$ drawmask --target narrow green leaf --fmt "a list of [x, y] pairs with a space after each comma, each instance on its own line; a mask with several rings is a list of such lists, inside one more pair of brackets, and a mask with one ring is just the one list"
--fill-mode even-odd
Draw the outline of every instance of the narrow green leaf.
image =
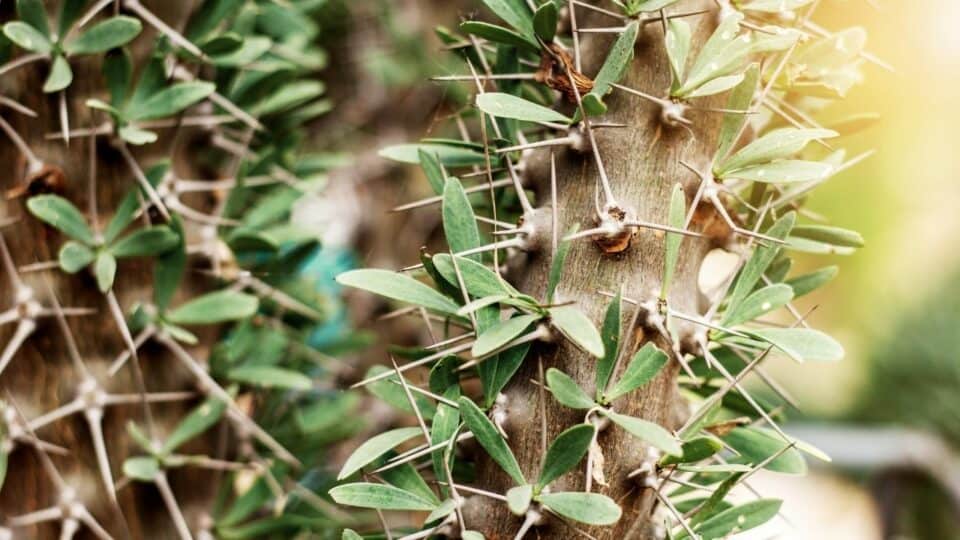
[[492, 42], [518, 48], [528, 52], [538, 52], [538, 45], [514, 30], [497, 25], [481, 21], [465, 21], [460, 24], [460, 30], [465, 33], [473, 35]]
[[[725, 538], [732, 534], [737, 534], [754, 528], [765, 523], [778, 514], [783, 501], [772, 499], [759, 499], [723, 511], [704, 521], [694, 528], [699, 537], [706, 540]], [[687, 538], [685, 530], [676, 539], [680, 540]]]
[[[768, 429], [752, 427], [737, 427], [724, 436], [722, 440], [739, 454], [737, 461], [755, 466], [771, 457], [783, 451], [791, 443], [786, 441], [777, 433]], [[764, 468], [779, 473], [802, 475], [806, 473], [807, 465], [800, 451], [795, 447], [787, 450], [771, 461]]]
[[584, 410], [594, 408], [596, 404], [580, 387], [573, 379], [561, 371], [555, 368], [549, 368], [545, 375], [548, 389], [561, 404], [571, 408]]
[[505, 294], [509, 296], [522, 296], [517, 290], [499, 276], [492, 270], [480, 263], [468, 258], [457, 256], [456, 267], [450, 254], [439, 254], [432, 257], [432, 261], [438, 273], [451, 285], [458, 291], [460, 287], [457, 275], [458, 269], [468, 293], [474, 297], [480, 298]]
[[347, 459], [337, 476], [337, 480], [343, 480], [374, 461], [387, 452], [397, 446], [423, 433], [418, 426], [391, 430], [373, 437], [359, 446]]
[[766, 163], [776, 160], [790, 157], [801, 151], [810, 142], [817, 139], [831, 138], [838, 135], [835, 131], [823, 129], [802, 129], [789, 127], [774, 130], [764, 135], [738, 151], [721, 163], [715, 172], [718, 176], [725, 176], [725, 173], [753, 165]]
[[[734, 111], [748, 111], [751, 107], [753, 98], [756, 92], [759, 79], [759, 65], [755, 63], [750, 65], [744, 74], [744, 78], [740, 83], [731, 93], [727, 103], [727, 109]], [[744, 113], [729, 112], [724, 115], [718, 142], [718, 149], [713, 162], [718, 163], [725, 159], [736, 143], [743, 126], [747, 122], [748, 115]]]
[[153, 482], [160, 470], [160, 464], [156, 457], [150, 456], [137, 456], [126, 459], [122, 465], [122, 469], [125, 476], [134, 480], [146, 482]]
[[725, 92], [737, 86], [745, 79], [742, 73], [714, 78], [685, 95], [689, 99], [709, 96]]
[[559, 493], [542, 494], [537, 498], [542, 504], [557, 514], [582, 523], [593, 525], [610, 525], [617, 522], [621, 516], [621, 508], [611, 499], [607, 496], [595, 493], [575, 492], [557, 492]]
[[462, 397], [458, 401], [460, 412], [464, 422], [473, 434], [478, 442], [487, 452], [494, 461], [518, 484], [525, 484], [526, 481], [514, 456], [509, 447], [495, 426], [470, 398]]
[[483, 534], [479, 532], [471, 530], [463, 530], [461, 534], [461, 540], [485, 540]]
[[[728, 310], [736, 310], [740, 303], [749, 295], [760, 280], [767, 268], [780, 251], [779, 247], [771, 245], [764, 245], [755, 248], [750, 258], [740, 272], [728, 302]], [[780, 239], [785, 239], [792, 229], [796, 219], [796, 213], [790, 212], [779, 219], [764, 233], [768, 236]]]
[[628, 65], [633, 58], [635, 45], [639, 30], [639, 24], [636, 20], [627, 25], [624, 31], [620, 34], [607, 55], [603, 65], [594, 79], [594, 87], [581, 101], [587, 114], [594, 115], [603, 114], [606, 110], [606, 106], [603, 102], [603, 97], [611, 90], [611, 83], [619, 82], [622, 78]]
[[227, 378], [233, 381], [259, 387], [299, 390], [305, 391], [314, 387], [311, 378], [299, 372], [292, 370], [275, 366], [250, 365], [233, 368], [227, 373]]
[[[383, 379], [367, 385], [367, 390], [391, 406], [400, 410], [411, 413], [415, 412], [398, 377], [392, 369], [381, 365], [370, 367], [364, 378], [368, 378], [390, 372], [392, 373]], [[436, 411], [436, 407], [421, 394], [413, 394], [414, 400], [423, 417], [428, 421], [432, 419]]]
[[341, 540], [364, 540], [364, 538], [360, 535], [351, 529], [344, 529], [341, 535]]
[[728, 15], [722, 20], [708, 40], [701, 49], [688, 74], [682, 86], [671, 94], [680, 97], [685, 97], [707, 82], [718, 77], [729, 75], [740, 67], [750, 50], [750, 36], [739, 34], [739, 25], [743, 18], [742, 14], [734, 12]]
[[551, 322], [562, 334], [580, 348], [597, 358], [604, 358], [604, 343], [599, 333], [589, 318], [585, 315], [575, 306], [562, 306], [549, 309]]
[[646, 384], [655, 377], [666, 364], [668, 360], [668, 356], [658, 348], [652, 342], [648, 342], [639, 350], [635, 353], [621, 377], [610, 391], [605, 394], [605, 400], [609, 402], [637, 389]]
[[596, 397], [600, 399], [609, 382], [619, 351], [620, 335], [622, 323], [621, 319], [622, 299], [622, 292], [618, 290], [617, 294], [611, 301], [606, 311], [601, 330], [601, 336], [604, 347], [604, 356], [598, 361], [596, 369]]
[[158, 137], [156, 133], [152, 131], [143, 129], [131, 124], [128, 124], [121, 127], [118, 131], [118, 135], [125, 141], [136, 146], [141, 146], [146, 144], [150, 144], [156, 141]]
[[[550, 270], [548, 277], [548, 281], [546, 293], [547, 303], [553, 303], [556, 289], [560, 281], [565, 263], [571, 244], [571, 240], [565, 240], [560, 242], [552, 260]], [[569, 234], [575, 233], [579, 227], [574, 226]]]
[[[664, 271], [661, 288], [660, 298], [666, 300], [670, 290], [679, 258], [680, 249], [683, 239], [682, 234], [666, 232], [665, 237]], [[679, 230], [685, 228], [686, 212], [686, 196], [681, 184], [677, 183], [672, 190], [668, 218], [668, 225]]]
[[838, 266], [829, 266], [810, 273], [789, 279], [785, 283], [792, 287], [795, 297], [800, 297], [810, 293], [833, 280], [837, 275], [839, 271]]
[[828, 335], [817, 330], [805, 328], [763, 328], [749, 331], [749, 333], [773, 345], [798, 362], [809, 361], [819, 361], [832, 362], [841, 360], [844, 355], [844, 349], [838, 342]]
[[167, 252], [177, 246], [180, 242], [180, 236], [167, 226], [154, 226], [140, 229], [128, 235], [109, 247], [110, 253], [119, 258], [133, 257], [154, 256]]
[[[485, 155], [480, 151], [468, 147], [434, 143], [422, 143], [420, 144], [404, 144], [391, 146], [381, 149], [378, 153], [381, 157], [403, 163], [418, 164], [420, 152], [436, 155], [443, 164], [448, 167], [463, 167], [475, 165], [486, 165]], [[491, 164], [499, 164], [499, 157], [491, 155]]]
[[487, 92], [477, 96], [476, 103], [481, 110], [490, 115], [500, 118], [510, 118], [524, 121], [537, 122], [553, 122], [570, 123], [571, 119], [554, 110], [510, 94], [495, 92]]
[[14, 21], [5, 24], [3, 27], [3, 32], [6, 37], [15, 44], [24, 49], [33, 52], [44, 54], [50, 53], [53, 46], [49, 39], [32, 26], [20, 21]]
[[440, 195], [444, 193], [446, 178], [441, 165], [439, 157], [436, 154], [427, 152], [422, 150], [418, 150], [418, 159], [428, 181], [436, 194]]
[[662, 427], [655, 423], [629, 416], [620, 414], [609, 410], [603, 410], [602, 413], [615, 423], [637, 438], [659, 449], [668, 454], [675, 455], [682, 455], [682, 447], [675, 437]]
[[666, 37], [666, 47], [668, 56], [673, 74], [675, 86], [683, 83], [686, 62], [690, 49], [692, 33], [689, 23], [681, 19], [669, 19]]
[[450, 314], [455, 314], [459, 307], [447, 297], [426, 285], [408, 276], [387, 270], [373, 269], [363, 269], [345, 272], [336, 277], [337, 282], [343, 285], [362, 289], [396, 300], [422, 306], [441, 313]]
[[100, 291], [104, 293], [111, 289], [115, 279], [117, 264], [116, 258], [110, 252], [102, 251], [98, 253], [94, 263], [94, 272]]
[[834, 165], [824, 162], [797, 160], [782, 160], [774, 162], [752, 166], [725, 172], [722, 178], [727, 179], [736, 179], [767, 183], [784, 184], [805, 182], [828, 179], [835, 169]]
[[534, 491], [538, 493], [555, 480], [578, 465], [586, 454], [593, 439], [596, 429], [592, 424], [580, 424], [567, 429], [559, 435], [554, 440], [544, 456], [542, 469]]
[[196, 437], [207, 430], [218, 422], [226, 409], [226, 403], [214, 398], [208, 398], [181, 420], [165, 440], [161, 450], [161, 454], [169, 454], [188, 441]]
[[[118, 49], [107, 53], [104, 57], [102, 71], [108, 87], [110, 95], [110, 105], [115, 109], [110, 113], [118, 117], [120, 113], [115, 110], [122, 108], [128, 94], [132, 75], [132, 61], [128, 52], [124, 49]], [[88, 107], [90, 102], [88, 99]]]
[[[445, 237], [452, 252], [457, 253], [478, 247], [482, 244], [474, 212], [468, 197], [458, 179], [453, 177], [448, 177], [443, 191], [442, 212], [442, 218]], [[481, 254], [475, 254], [467, 257], [477, 261], [481, 260]]]
[[437, 505], [405, 490], [389, 485], [362, 482], [342, 485], [332, 488], [328, 494], [339, 504], [356, 507], [385, 510], [418, 511], [433, 511]]
[[858, 232], [837, 227], [821, 225], [797, 225], [791, 232], [791, 236], [803, 238], [835, 246], [860, 248], [864, 246], [864, 239]]
[[68, 61], [60, 54], [54, 56], [49, 74], [42, 88], [44, 93], [53, 93], [62, 90], [70, 85], [73, 79], [73, 74]]
[[493, 326], [479, 334], [471, 350], [471, 354], [478, 358], [488, 355], [504, 346], [514, 339], [520, 336], [532, 324], [541, 318], [539, 315], [520, 315], [501, 322]]
[[134, 120], [147, 120], [167, 117], [175, 114], [204, 99], [214, 92], [216, 88], [213, 83], [194, 81], [192, 82], [181, 82], [159, 91], [149, 97], [139, 106], [133, 107], [130, 113], [130, 118]]
[[723, 447], [722, 443], [714, 438], [704, 437], [698, 437], [682, 443], [682, 455], [664, 455], [658, 463], [663, 467], [677, 464], [688, 463], [695, 463], [706, 459], [720, 451]]
[[67, 273], [75, 273], [91, 264], [94, 260], [96, 255], [90, 248], [78, 242], [72, 240], [66, 242], [60, 249], [58, 258], [60, 267]]
[[34, 216], [64, 233], [71, 238], [92, 247], [95, 243], [93, 234], [79, 210], [69, 201], [57, 195], [39, 195], [30, 198], [27, 203], [27, 207]]
[[259, 302], [256, 296], [229, 290], [222, 290], [205, 294], [182, 305], [167, 314], [166, 319], [175, 324], [190, 325], [215, 324], [249, 317], [257, 312]]
[[760, 316], [784, 306], [793, 299], [794, 293], [790, 286], [783, 284], [775, 284], [757, 290], [751, 294], [733, 310], [728, 310], [721, 324], [727, 327], [735, 326], [755, 319]]
[[424, 524], [436, 522], [454, 513], [457, 507], [457, 501], [451, 498], [443, 501], [434, 511], [430, 513], [424, 521]]
[[98, 23], [63, 45], [65, 50], [69, 55], [97, 54], [124, 45], [136, 37], [141, 32], [142, 26], [138, 19], [126, 16], [116, 16]]
[[556, 34], [558, 18], [558, 11], [557, 6], [552, 0], [539, 6], [534, 14], [533, 23], [535, 33], [541, 40], [547, 43], [552, 42]]
[[536, 43], [532, 14], [523, 0], [483, 0], [484, 3], [499, 17], [506, 22], [533, 43]]

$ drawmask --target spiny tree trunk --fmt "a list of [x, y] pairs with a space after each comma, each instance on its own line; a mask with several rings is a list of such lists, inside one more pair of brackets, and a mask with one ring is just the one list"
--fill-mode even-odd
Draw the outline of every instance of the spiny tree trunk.
[[[609, 108], [605, 120], [626, 124], [627, 128], [595, 129], [596, 141], [616, 198], [622, 206], [632, 208], [641, 220], [666, 224], [671, 190], [678, 181], [684, 184], [690, 201], [696, 188], [696, 178], [679, 164], [679, 160], [705, 167], [715, 149], [720, 115], [691, 111], [692, 132], [662, 125], [659, 106], [618, 91], [605, 98]], [[549, 444], [561, 431], [585, 420], [582, 413], [563, 406], [538, 384], [540, 362], [544, 371], [552, 366], [570, 375], [590, 395], [595, 387], [596, 360], [567, 341], [560, 338], [555, 345], [536, 345], [505, 391], [509, 420], [505, 428], [512, 448], [527, 478], [536, 478], [544, 452], [543, 439]], [[622, 286], [624, 297], [645, 299], [657, 296], [663, 271], [663, 234], [641, 229], [625, 252], [607, 255], [591, 240], [573, 242], [558, 292], [559, 302], [574, 301], [600, 328], [609, 299], [598, 291], [617, 292]], [[598, 441], [604, 452], [603, 474], [610, 486], [593, 485], [593, 491], [606, 494], [622, 505], [624, 516], [613, 527], [579, 527], [598, 539], [654, 539], [652, 515], [654, 494], [627, 475], [647, 459], [647, 445], [613, 424], [600, 432]], [[565, 151], [557, 153], [559, 231], [568, 231], [575, 223], [584, 228], [593, 226], [599, 174], [592, 155]], [[679, 429], [684, 405], [679, 401], [676, 378], [680, 365], [673, 361], [653, 382], [617, 401], [615, 411]], [[670, 71], [663, 44], [663, 30], [658, 24], [645, 26], [636, 45], [635, 58], [623, 80], [624, 86], [654, 90], [670, 87]], [[706, 240], [685, 238], [670, 297], [671, 308], [688, 313], [699, 313], [698, 272], [711, 243]], [[493, 539], [512, 539], [524, 520], [510, 513], [505, 504], [475, 496], [471, 501], [468, 524]], [[534, 254], [516, 280], [519, 291], [543, 298], [551, 261], [548, 251]], [[585, 75], [596, 73], [614, 39], [602, 34], [586, 34], [581, 43]], [[484, 488], [503, 494], [515, 483], [480, 450], [478, 480]], [[671, 348], [653, 328], [644, 328], [641, 321], [635, 328], [624, 328], [623, 358], [628, 358], [650, 339], [664, 350]], [[532, 169], [526, 176], [537, 181], [538, 201], [550, 201], [549, 151], [539, 151], [526, 162]], [[579, 534], [557, 519], [550, 519], [547, 526], [536, 528], [539, 539], [575, 538]], [[583, 466], [551, 485], [553, 491], [585, 489]], [[695, 24], [694, 51], [715, 28], [714, 17], [703, 16]], [[610, 21], [600, 15], [579, 22], [583, 27], [602, 26]], [[684, 10], [709, 7], [713, 2], [683, 2], [678, 7]], [[630, 323], [635, 306], [623, 303], [623, 324]], [[702, 105], [722, 106], [716, 97]], [[548, 431], [543, 435], [540, 422], [544, 422]]]
[[[153, 487], [134, 482], [117, 491], [118, 507], [112, 503], [99, 474], [90, 431], [82, 414], [73, 414], [35, 432], [39, 439], [67, 448], [67, 455], [49, 454], [58, 470], [103, 527], [116, 538], [178, 538], [159, 495]], [[37, 112], [35, 119], [4, 109], [1, 113], [42, 161], [63, 171], [62, 195], [85, 213], [89, 205], [90, 139], [75, 138], [67, 145], [46, 135], [60, 132], [58, 95], [39, 92], [50, 66], [44, 61], [2, 75], [0, 92]], [[111, 393], [137, 393], [137, 388], [129, 364], [112, 379], [106, 375], [107, 367], [127, 347], [94, 278], [87, 270], [71, 276], [55, 268], [19, 274], [44, 305], [52, 306], [51, 290], [63, 306], [92, 308], [95, 314], [66, 318], [80, 354], [94, 377]], [[0, 382], [28, 420], [64, 405], [75, 397], [81, 375], [74, 369], [65, 339], [53, 317], [42, 318], [3, 373]], [[22, 442], [10, 455], [8, 473], [0, 493], [0, 516], [15, 516], [56, 505], [61, 494], [35, 451]], [[17, 266], [56, 260], [65, 237], [29, 214], [25, 205], [29, 194], [5, 200], [2, 221], [16, 220], [1, 231]], [[121, 154], [103, 137], [98, 138], [95, 156], [99, 226], [102, 231], [120, 200], [135, 181]], [[73, 60], [74, 81], [68, 89], [67, 107], [72, 128], [93, 127], [101, 122], [83, 102], [103, 89], [100, 60]], [[138, 451], [125, 430], [130, 420], [143, 424], [143, 408], [138, 404], [105, 407], [103, 430], [113, 476], [119, 479], [124, 458]], [[193, 379], [171, 359], [168, 353], [148, 344], [139, 350], [140, 362], [150, 392], [194, 389]], [[183, 469], [169, 475], [179, 503], [192, 523], [197, 516], [193, 510], [207, 505], [217, 487], [210, 473], [200, 469]], [[121, 262], [114, 290], [123, 309], [151, 298], [151, 263], [137, 259]], [[28, 182], [27, 163], [5, 134], [0, 137], [0, 161], [6, 170], [0, 183], [0, 192], [12, 191]], [[182, 152], [195, 132], [165, 137], [136, 156], [143, 162]], [[182, 417], [190, 402], [151, 407], [154, 417], [163, 432]], [[16, 529], [16, 538], [57, 539], [61, 532], [59, 519], [35, 526]], [[175, 25], [189, 13], [175, 2], [148, 2], [149, 9]], [[0, 301], [5, 308], [15, 304], [10, 275], [0, 280]], [[203, 357], [214, 338], [213, 332], [203, 332], [197, 354]], [[204, 280], [192, 277], [182, 286], [186, 295], [201, 289]], [[3, 326], [0, 341], [6, 345], [17, 324]], [[96, 538], [82, 525], [77, 538]], [[203, 453], [205, 444], [194, 444], [185, 449]], [[209, 438], [206, 450], [213, 456], [214, 438]]]

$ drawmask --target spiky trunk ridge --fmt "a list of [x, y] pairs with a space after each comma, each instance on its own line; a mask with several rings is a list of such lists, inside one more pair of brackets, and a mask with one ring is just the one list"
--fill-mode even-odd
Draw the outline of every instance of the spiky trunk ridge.
[[[683, 184], [691, 200], [697, 179], [677, 162], [681, 159], [701, 167], [709, 163], [715, 146], [721, 115], [690, 111], [693, 134], [681, 128], [669, 128], [660, 123], [660, 106], [617, 91], [607, 97], [607, 121], [623, 123], [629, 127], [596, 130], [597, 143], [617, 200], [648, 222], [666, 223], [671, 190], [677, 181]], [[512, 448], [527, 478], [536, 478], [543, 454], [541, 421], [546, 422], [546, 441], [551, 441], [563, 430], [584, 420], [582, 412], [566, 408], [538, 386], [540, 362], [544, 370], [554, 366], [570, 376], [586, 391], [595, 388], [596, 360], [561, 338], [555, 345], [536, 345], [505, 391], [509, 417], [505, 428]], [[609, 299], [597, 291], [618, 291], [622, 285], [625, 298], [656, 299], [663, 271], [664, 240], [662, 234], [642, 229], [625, 252], [607, 255], [590, 240], [577, 240], [570, 249], [558, 294], [561, 301], [573, 301], [600, 327]], [[655, 499], [652, 492], [627, 475], [645, 460], [646, 445], [615, 425], [601, 431], [598, 441], [605, 457], [604, 475], [609, 485], [592, 487], [621, 504], [623, 516], [615, 526], [580, 529], [599, 539], [654, 539], [652, 515]], [[564, 151], [557, 154], [559, 231], [567, 231], [572, 225], [593, 226], [599, 174], [592, 155]], [[676, 380], [680, 366], [675, 361], [652, 382], [616, 403], [616, 411], [648, 420], [676, 429], [684, 419]], [[660, 95], [670, 85], [669, 68], [660, 25], [650, 24], [641, 32], [624, 85]], [[699, 313], [700, 297], [697, 282], [701, 264], [711, 246], [708, 240], [685, 238], [669, 301], [672, 308], [685, 313]], [[500, 503], [475, 497], [470, 501], [468, 525], [493, 540], [512, 539], [523, 522]], [[521, 291], [542, 298], [550, 267], [549, 251], [533, 255], [515, 283]], [[615, 36], [585, 33], [581, 41], [584, 73], [596, 74]], [[477, 481], [485, 488], [503, 494], [514, 482], [480, 451]], [[538, 181], [538, 201], [549, 201], [549, 150], [528, 157], [532, 178]], [[651, 339], [666, 351], [670, 348], [654, 331], [641, 325], [623, 331], [626, 358]], [[537, 528], [538, 539], [566, 539], [581, 536], [556, 518]], [[553, 491], [584, 490], [585, 481], [583, 466], [551, 485]], [[694, 29], [694, 48], [708, 38], [715, 26], [715, 18], [708, 14], [699, 18]], [[584, 17], [578, 10], [581, 27], [609, 25], [603, 15]], [[623, 303], [623, 325], [629, 325], [635, 306]], [[713, 2], [681, 2], [683, 9], [710, 7]], [[724, 101], [713, 98], [701, 104], [720, 107]]]

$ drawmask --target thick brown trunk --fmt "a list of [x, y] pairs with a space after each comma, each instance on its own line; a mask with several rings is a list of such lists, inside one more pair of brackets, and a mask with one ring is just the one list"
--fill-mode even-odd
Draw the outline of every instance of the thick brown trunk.
[[[606, 120], [628, 124], [628, 129], [596, 129], [597, 143], [616, 198], [621, 205], [633, 208], [641, 220], [666, 224], [671, 190], [676, 182], [682, 182], [691, 198], [696, 179], [677, 162], [681, 159], [703, 167], [713, 155], [720, 118], [717, 114], [690, 112], [694, 133], [661, 125], [659, 106], [615, 90], [606, 100], [609, 110]], [[506, 389], [509, 443], [528, 479], [537, 477], [543, 452], [541, 417], [547, 425], [546, 441], [552, 441], [562, 430], [584, 421], [583, 412], [567, 409], [536, 385], [541, 360], [544, 371], [552, 366], [568, 374], [591, 394], [595, 386], [596, 360], [561, 338], [556, 345], [534, 346], [524, 365]], [[647, 300], [658, 295], [663, 268], [664, 242], [662, 234], [642, 229], [624, 253], [606, 255], [590, 240], [575, 241], [569, 253], [558, 293], [562, 301], [574, 301], [599, 327], [610, 300], [597, 291], [617, 291], [622, 285], [625, 297]], [[614, 425], [602, 430], [598, 440], [606, 460], [603, 472], [609, 485], [593, 487], [621, 504], [624, 515], [614, 527], [580, 528], [599, 539], [652, 539], [651, 514], [655, 500], [652, 493], [627, 475], [644, 461], [646, 445]], [[576, 224], [584, 228], [594, 225], [596, 188], [600, 176], [591, 154], [558, 153], [558, 200], [560, 232]], [[677, 429], [678, 391], [676, 381], [679, 366], [675, 361], [647, 386], [615, 402], [616, 411], [649, 420]], [[635, 58], [622, 84], [661, 96], [670, 85], [668, 61], [663, 46], [663, 32], [659, 24], [650, 24], [642, 31], [635, 50]], [[699, 296], [697, 278], [701, 263], [710, 247], [706, 241], [686, 238], [682, 245], [680, 259], [669, 300], [672, 308], [687, 313], [697, 313]], [[470, 501], [468, 525], [492, 539], [512, 539], [523, 522], [501, 503], [477, 497]], [[549, 253], [533, 254], [517, 284], [520, 291], [543, 297], [550, 261]], [[586, 33], [582, 43], [584, 73], [596, 73], [614, 38]], [[514, 484], [495, 464], [483, 458], [476, 478], [483, 487], [502, 494]], [[535, 157], [533, 169], [541, 201], [549, 201], [549, 151]], [[623, 330], [626, 358], [654, 336], [653, 332], [640, 326]], [[580, 536], [556, 518], [537, 529], [537, 538], [564, 539]], [[552, 484], [552, 491], [584, 490], [583, 466]], [[706, 40], [714, 27], [714, 16], [707, 14], [694, 22], [694, 47]], [[606, 26], [610, 20], [581, 16], [580, 26]], [[677, 11], [709, 6], [713, 2], [679, 2]], [[624, 325], [630, 321], [635, 306], [623, 303]], [[658, 338], [656, 342], [667, 351], [667, 344]]]

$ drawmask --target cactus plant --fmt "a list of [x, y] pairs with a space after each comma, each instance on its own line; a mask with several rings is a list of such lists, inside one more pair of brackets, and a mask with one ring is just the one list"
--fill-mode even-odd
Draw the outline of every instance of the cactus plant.
[[[381, 525], [344, 531], [343, 538], [379, 537], [544, 538], [725, 538], [776, 518], [781, 501], [735, 496], [758, 469], [801, 475], [807, 458], [830, 459], [815, 448], [786, 434], [779, 424], [793, 401], [762, 367], [773, 354], [812, 364], [838, 361], [844, 350], [834, 338], [812, 328], [794, 301], [828, 282], [837, 271], [832, 267], [801, 275], [791, 271], [793, 253], [848, 253], [864, 243], [858, 233], [822, 224], [802, 207], [810, 191], [867, 156], [847, 156], [837, 143], [857, 122], [823, 126], [823, 106], [846, 95], [867, 63], [885, 65], [865, 50], [865, 34], [859, 27], [830, 32], [813, 22], [820, 1], [732, 1], [620, 0], [604, 3], [573, 0], [485, 0], [481, 18], [436, 31], [448, 50], [464, 61], [461, 73], [437, 75], [440, 84], [464, 84], [473, 96], [454, 106], [449, 129], [435, 127], [429, 139], [382, 149], [383, 157], [420, 166], [436, 196], [399, 207], [398, 211], [438, 205], [446, 244], [421, 252], [418, 263], [402, 269], [360, 269], [339, 275], [339, 283], [383, 296], [398, 305], [396, 315], [421, 318], [430, 341], [417, 348], [394, 349], [390, 368], [376, 367], [356, 384], [416, 418], [413, 427], [398, 427], [364, 442], [350, 456], [329, 496], [341, 505], [376, 510]], [[737, 263], [724, 269], [704, 268], [710, 250], [732, 253]], [[763, 397], [746, 388], [748, 377], [768, 387]], [[395, 512], [415, 513], [406, 522], [387, 518]]]
[[290, 218], [297, 200], [323, 186], [329, 157], [305, 144], [306, 124], [330, 109], [319, 74], [326, 55], [316, 44], [318, 1], [206, 0], [191, 3], [93, 0], [17, 0], [14, 9], [4, 2], [0, 58], [0, 155], [8, 170], [0, 245], [3, 285], [0, 447], [0, 536], [19, 538], [249, 538], [321, 533], [355, 520], [321, 498], [333, 478], [322, 469], [326, 445], [348, 436], [356, 426], [337, 426], [337, 411], [349, 411], [357, 401], [333, 390], [320, 336], [337, 300], [328, 283], [317, 283], [319, 237]]

